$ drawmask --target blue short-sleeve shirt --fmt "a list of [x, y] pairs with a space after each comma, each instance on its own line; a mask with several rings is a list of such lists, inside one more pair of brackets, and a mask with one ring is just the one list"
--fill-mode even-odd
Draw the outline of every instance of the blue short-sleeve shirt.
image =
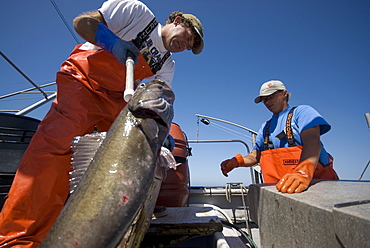
[[[329, 131], [331, 127], [327, 122], [315, 109], [308, 105], [298, 105], [294, 111], [291, 124], [294, 138], [297, 146], [303, 145], [300, 134], [303, 131], [318, 125], [320, 126], [320, 135], [322, 135]], [[283, 131], [286, 133], [286, 120], [289, 113], [292, 107], [289, 107], [277, 115], [274, 115], [271, 119], [269, 134], [269, 141], [272, 142], [274, 148], [288, 147], [288, 143], [286, 137], [280, 139], [276, 137]], [[258, 151], [264, 151], [264, 138], [267, 121], [262, 124], [256, 138], [256, 143], [254, 149]], [[319, 161], [324, 165], [329, 164], [329, 157], [322, 143], [322, 148]]]

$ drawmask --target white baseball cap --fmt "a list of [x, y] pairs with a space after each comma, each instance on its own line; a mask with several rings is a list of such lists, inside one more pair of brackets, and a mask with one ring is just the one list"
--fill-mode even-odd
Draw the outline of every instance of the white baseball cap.
[[274, 93], [279, 90], [286, 90], [286, 88], [282, 82], [278, 80], [271, 80], [266, 82], [261, 86], [260, 91], [260, 95], [256, 97], [254, 101], [255, 103], [259, 103], [262, 101], [261, 97], [266, 96], [268, 96]]

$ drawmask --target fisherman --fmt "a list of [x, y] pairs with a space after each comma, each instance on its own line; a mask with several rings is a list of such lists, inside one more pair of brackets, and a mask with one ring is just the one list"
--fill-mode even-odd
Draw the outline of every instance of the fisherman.
[[203, 26], [197, 17], [177, 11], [170, 14], [163, 26], [158, 23], [153, 14], [143, 3], [133, 0], [107, 0], [99, 10], [82, 14], [73, 20], [75, 31], [88, 42], [76, 46], [57, 74], [56, 82], [58, 87], [57, 98], [52, 104], [49, 111], [41, 123], [21, 161], [12, 186], [0, 216], [0, 247], [37, 247], [43, 241], [65, 204], [69, 191], [69, 173], [71, 169], [71, 142], [75, 136], [80, 136], [93, 132], [95, 128], [100, 132], [107, 131], [116, 117], [126, 104], [123, 97], [126, 75], [125, 61], [128, 52], [132, 53], [135, 61], [134, 78], [136, 84], [144, 79], [153, 78], [161, 80], [171, 86], [175, 69], [172, 53], [190, 50], [195, 54], [200, 54], [204, 46], [203, 36], [204, 32]]
[[299, 193], [307, 189], [312, 179], [330, 179], [337, 180], [339, 179], [333, 168], [333, 161], [331, 156], [325, 149], [320, 140], [320, 136], [329, 131], [331, 127], [321, 115], [309, 105], [300, 105], [296, 107], [292, 107], [287, 103], [292, 93], [288, 93], [284, 84], [278, 80], [271, 80], [263, 84], [260, 89], [260, 95], [255, 98], [255, 103], [263, 102], [268, 110], [273, 113], [273, 117], [262, 125], [256, 137], [256, 143], [252, 152], [244, 157], [239, 153], [232, 158], [221, 162], [221, 172], [227, 177], [229, 172], [238, 167], [250, 167], [260, 162], [263, 178], [265, 183], [277, 183], [276, 188], [283, 193]]

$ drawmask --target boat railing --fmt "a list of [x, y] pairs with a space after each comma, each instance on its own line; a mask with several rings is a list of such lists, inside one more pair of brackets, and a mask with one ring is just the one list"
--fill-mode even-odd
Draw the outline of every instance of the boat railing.
[[[188, 140], [188, 143], [229, 143], [234, 142], [241, 143], [245, 146], [247, 153], [245, 154], [249, 154], [250, 153], [250, 149], [247, 143], [241, 140]], [[262, 174], [260, 172], [260, 168], [258, 164], [257, 165], [250, 167], [250, 172], [251, 180], [253, 184], [257, 183], [261, 183], [263, 182], [262, 178]]]

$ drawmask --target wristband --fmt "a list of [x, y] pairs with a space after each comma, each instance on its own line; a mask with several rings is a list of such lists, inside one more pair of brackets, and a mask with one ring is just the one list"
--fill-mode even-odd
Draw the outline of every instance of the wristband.
[[100, 22], [99, 21], [97, 32], [96, 30], [95, 39], [97, 45], [112, 53], [113, 48], [114, 44], [121, 39], [113, 33], [107, 26]]
[[240, 154], [238, 154], [233, 157], [236, 158], [238, 162], [238, 165], [235, 167], [239, 167], [244, 165], [245, 164], [243, 156]]

